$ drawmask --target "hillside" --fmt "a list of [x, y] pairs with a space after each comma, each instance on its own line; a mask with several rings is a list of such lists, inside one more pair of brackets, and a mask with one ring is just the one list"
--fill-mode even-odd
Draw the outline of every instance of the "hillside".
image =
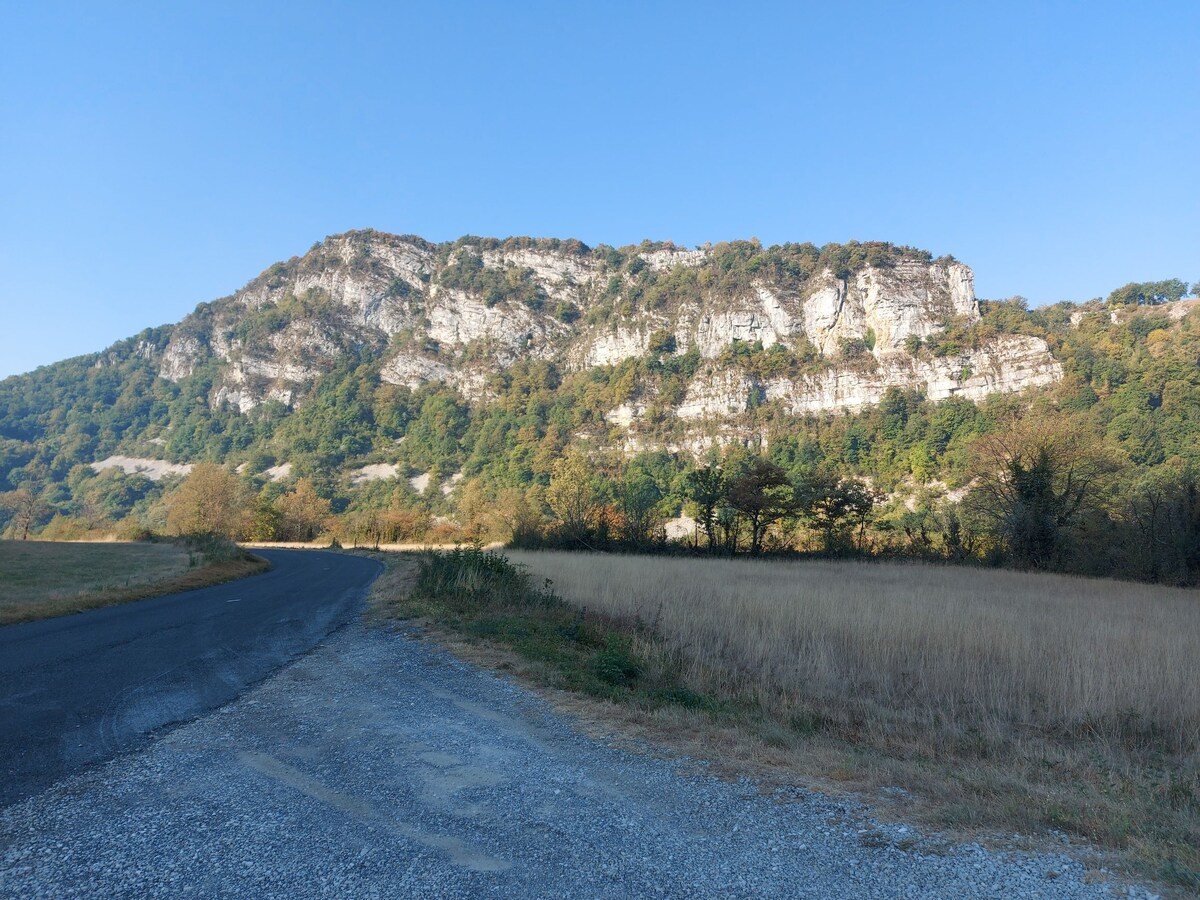
[[[370, 519], [376, 510], [408, 523], [387, 533], [502, 533], [524, 515], [551, 516], [543, 494], [556, 463], [576, 448], [589, 454], [597, 479], [634, 468], [650, 479], [663, 518], [687, 511], [683, 475], [704, 463], [762, 453], [789, 472], [828, 469], [866, 481], [893, 512], [873, 515], [873, 525], [911, 536], [898, 522], [973, 483], [977, 441], [1023, 411], [1038, 410], [1108, 446], [1135, 473], [1195, 463], [1195, 318], [1179, 282], [1125, 286], [1106, 302], [1029, 311], [1021, 301], [978, 301], [968, 266], [890, 243], [761, 246], [753, 240], [686, 249], [667, 243], [590, 248], [575, 240], [465, 238], [446, 244], [364, 230], [330, 237], [301, 256], [272, 266], [233, 295], [202, 304], [180, 323], [147, 330], [106, 350], [0, 382], [0, 491], [37, 488], [26, 518], [69, 532], [120, 521], [127, 527], [164, 528], [163, 494], [198, 461], [227, 464], [267, 508], [303, 479], [329, 513]], [[261, 533], [277, 533], [266, 512]]]
[[[884, 244], [837, 246], [787, 245], [768, 248], [745, 242], [693, 250], [647, 243], [635, 248], [588, 248], [578, 242], [471, 239], [437, 247], [417, 238], [358, 232], [327, 239], [303, 257], [272, 267], [236, 295], [198, 309], [178, 327], [165, 347], [146, 347], [162, 377], [178, 382], [212, 361], [218, 368], [210, 403], [230, 402], [244, 412], [273, 399], [287, 405], [301, 402], [317, 378], [348, 355], [363, 352], [380, 362], [381, 381], [415, 389], [433, 381], [450, 385], [463, 397], [494, 399], [502, 391], [491, 379], [519, 360], [551, 360], [563, 372], [616, 364], [652, 353], [697, 360], [681, 403], [667, 403], [680, 419], [726, 414], [755, 391], [782, 399], [793, 413], [876, 403], [889, 384], [923, 389], [934, 399], [959, 393], [972, 399], [1054, 380], [1058, 373], [1042, 343], [1003, 336], [932, 359], [913, 354], [911, 342], [980, 319], [970, 268], [954, 261]], [[773, 353], [771, 371], [750, 378], [722, 358], [737, 344]]]
[[[466, 238], [444, 245], [368, 231], [330, 237], [303, 256], [272, 266], [236, 294], [200, 306], [179, 324], [147, 331], [96, 356], [61, 364], [32, 378], [57, 384], [75, 379], [81, 366], [118, 371], [119, 398], [102, 391], [104, 404], [200, 397], [225, 427], [232, 410], [277, 420], [305, 404], [340, 367], [367, 365], [377, 383], [417, 391], [444, 384], [468, 404], [500, 399], [510, 384], [514, 365], [550, 366], [557, 377], [649, 358], [662, 364], [639, 372], [597, 412], [639, 443], [638, 436], [669, 419], [675, 437], [701, 444], [731, 439], [738, 414], [766, 400], [792, 415], [877, 404], [889, 386], [917, 390], [933, 400], [957, 395], [971, 399], [1055, 381], [1061, 373], [1042, 340], [1021, 335], [977, 333], [964, 343], [939, 342], [940, 337], [980, 321], [971, 270], [961, 263], [886, 244], [760, 246], [746, 241], [687, 251], [670, 244], [588, 248], [576, 241]], [[194, 434], [179, 434], [187, 410], [157, 408], [116, 415], [108, 432], [95, 435], [94, 455], [139, 443], [146, 456], [157, 444], [173, 462], [224, 455], [225, 447], [195, 446]], [[5, 437], [39, 441], [62, 433], [40, 404], [50, 398], [29, 398], [25, 410], [12, 408], [23, 388], [9, 382]], [[76, 461], [89, 462], [86, 446], [76, 447]]]

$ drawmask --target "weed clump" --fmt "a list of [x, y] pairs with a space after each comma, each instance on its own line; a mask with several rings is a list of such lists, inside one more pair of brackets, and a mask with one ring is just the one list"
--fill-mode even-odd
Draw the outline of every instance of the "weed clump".
[[512, 563], [506, 555], [473, 546], [446, 551], [430, 551], [420, 555], [415, 583], [398, 611], [451, 629], [474, 640], [490, 642], [511, 649], [538, 668], [556, 686], [611, 700], [628, 700], [648, 708], [674, 706], [697, 708], [709, 705], [709, 700], [684, 683], [679, 659], [656, 653], [657, 640], [652, 627], [641, 624], [634, 628], [568, 603], [555, 593], [549, 578], [538, 583], [524, 566]]

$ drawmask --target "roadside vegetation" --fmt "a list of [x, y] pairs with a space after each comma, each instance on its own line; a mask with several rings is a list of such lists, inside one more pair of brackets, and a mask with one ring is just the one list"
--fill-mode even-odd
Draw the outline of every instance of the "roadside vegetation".
[[247, 553], [224, 539], [200, 536], [170, 541], [72, 543], [66, 542], [0, 540], [0, 625], [53, 617], [150, 597], [208, 586], [264, 571], [268, 566], [265, 560]]
[[535, 682], [614, 704], [600, 715], [717, 762], [801, 781], [873, 792], [901, 789], [910, 802], [899, 814], [952, 830], [1045, 836], [1049, 831], [1092, 842], [1132, 872], [1200, 890], [1200, 699], [1193, 661], [1200, 656], [1200, 600], [1193, 591], [1090, 579], [915, 564], [674, 559], [622, 555], [461, 549], [421, 555], [417, 573], [379, 582], [375, 609], [385, 616], [419, 619], [472, 652], [512, 653], [512, 667]]

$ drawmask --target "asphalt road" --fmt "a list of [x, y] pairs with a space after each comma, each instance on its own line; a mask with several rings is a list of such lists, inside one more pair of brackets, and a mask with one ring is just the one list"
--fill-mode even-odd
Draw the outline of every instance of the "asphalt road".
[[158, 729], [187, 720], [226, 703], [320, 641], [360, 610], [367, 588], [381, 570], [379, 563], [359, 557], [316, 551], [261, 550], [274, 566], [271, 571], [227, 584], [62, 617], [0, 628], [0, 808], [30, 796], [76, 771], [141, 745]]

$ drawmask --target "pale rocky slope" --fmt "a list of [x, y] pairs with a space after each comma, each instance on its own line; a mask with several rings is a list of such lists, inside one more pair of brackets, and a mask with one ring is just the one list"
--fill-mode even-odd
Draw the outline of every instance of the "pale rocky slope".
[[[681, 420], [722, 420], [762, 401], [777, 401], [791, 413], [858, 408], [877, 402], [889, 386], [918, 389], [934, 400], [956, 395], [972, 399], [1052, 383], [1062, 372], [1040, 337], [998, 334], [983, 345], [938, 357], [907, 352], [911, 337], [926, 339], [980, 318], [971, 269], [961, 263], [907, 250], [860, 259], [841, 271], [819, 263], [814, 247], [811, 270], [750, 269], [729, 281], [727, 245], [686, 251], [669, 245], [644, 245], [619, 252], [556, 241], [474, 241], [445, 245], [369, 231], [333, 236], [300, 257], [273, 267], [232, 296], [203, 306], [179, 325], [155, 359], [161, 376], [178, 382], [208, 362], [218, 367], [210, 403], [230, 403], [245, 411], [273, 399], [287, 405], [301, 404], [309, 386], [346, 353], [363, 351], [382, 362], [382, 380], [416, 389], [430, 381], [448, 384], [472, 402], [487, 398], [487, 376], [523, 357], [556, 361], [563, 370], [614, 364], [651, 352], [683, 354], [694, 349], [703, 360], [672, 413]], [[760, 379], [724, 359], [733, 341], [785, 347], [811, 362], [802, 373]], [[634, 402], [610, 411], [610, 423], [634, 429], [645, 409]], [[842, 359], [858, 341], [856, 359]]]

